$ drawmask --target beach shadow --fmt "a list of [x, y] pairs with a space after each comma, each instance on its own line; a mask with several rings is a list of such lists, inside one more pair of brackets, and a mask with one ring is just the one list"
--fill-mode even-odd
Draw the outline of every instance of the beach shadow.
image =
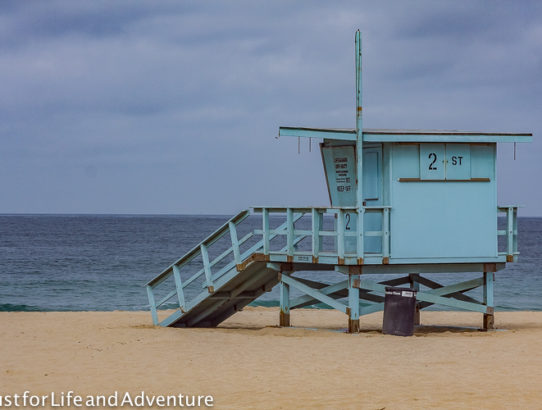
[[[421, 325], [415, 327], [414, 334], [416, 336], [420, 336], [438, 333], [446, 333], [444, 332], [453, 333], [489, 333], [483, 329], [478, 327], [464, 326], [435, 325]], [[492, 332], [498, 330], [499, 332], [506, 329], [496, 329], [489, 332]]]

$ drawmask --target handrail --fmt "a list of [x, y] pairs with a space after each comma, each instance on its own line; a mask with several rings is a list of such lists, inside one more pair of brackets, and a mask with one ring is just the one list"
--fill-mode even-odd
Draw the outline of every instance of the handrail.
[[[201, 245], [208, 247], [230, 230], [230, 224], [237, 225], [250, 215], [250, 210], [243, 210], [230, 219], [182, 257], [162, 271], [159, 275], [147, 283], [148, 286], [155, 286], [160, 282], [168, 277], [172, 272], [173, 266], [182, 267], [201, 252]], [[337, 215], [345, 212], [359, 214], [357, 207], [333, 207], [320, 206], [316, 207], [251, 207], [253, 213], [286, 213], [307, 214], [333, 214]], [[507, 213], [507, 230], [497, 230], [498, 236], [507, 235], [507, 255], [517, 255], [517, 206], [498, 206], [498, 212]], [[389, 238], [390, 234], [389, 223], [389, 213], [392, 206], [365, 206], [362, 211], [369, 212], [382, 212], [384, 217], [382, 229], [378, 230], [364, 231], [362, 237], [383, 237], [382, 256], [389, 256]], [[254, 234], [263, 235], [264, 254], [268, 254], [268, 236], [285, 235], [291, 239], [299, 235], [309, 236], [314, 234], [314, 229], [307, 230], [295, 229], [289, 230], [287, 221], [283, 226], [272, 229], [267, 228], [254, 230]], [[325, 231], [318, 229], [318, 236], [329, 236], [342, 237], [343, 241], [347, 237], [354, 237], [358, 235], [357, 230], [346, 231], [338, 225], [334, 231]], [[233, 251], [234, 247], [230, 247], [209, 263], [209, 267], [213, 266]], [[200, 275], [204, 273], [204, 267], [183, 284], [184, 288]], [[246, 236], [239, 241], [239, 246], [250, 238]], [[362, 257], [364, 255], [356, 255]]]
[[[264, 245], [263, 249], [265, 255], [278, 253], [269, 249], [270, 235], [279, 235], [286, 236], [288, 247], [285, 255], [290, 258], [296, 255], [306, 255], [307, 251], [294, 251], [291, 245], [294, 238], [300, 235], [307, 237], [312, 237], [311, 255], [316, 259], [321, 251], [321, 237], [336, 237], [336, 245], [333, 252], [339, 259], [339, 264], [346, 256], [357, 258], [360, 263], [365, 256], [363, 241], [365, 237], [382, 237], [381, 254], [382, 258], [389, 258], [382, 261], [386, 264], [389, 259], [390, 242], [390, 216], [391, 206], [371, 206], [362, 208], [361, 212], [355, 207], [252, 207], [253, 213], [262, 213], [262, 229], [257, 229], [253, 232], [262, 236]], [[356, 224], [351, 223], [349, 214], [362, 215], [366, 213], [382, 213], [382, 225], [380, 230], [373, 230], [360, 232], [363, 228], [363, 222]], [[311, 228], [298, 229], [289, 221], [292, 213], [299, 213], [311, 217]], [[286, 214], [286, 228], [269, 229], [269, 214]], [[323, 215], [333, 215], [337, 218], [333, 230], [322, 230]], [[347, 250], [346, 243], [347, 238], [356, 238], [355, 240], [360, 246], [356, 245], [355, 250]], [[348, 217], [348, 224], [344, 221], [345, 217]], [[371, 257], [379, 254], [372, 253]]]
[[219, 239], [226, 233], [229, 231], [229, 224], [232, 223], [236, 225], [240, 223], [250, 215], [250, 211], [248, 209], [240, 212], [222, 225], [222, 226], [212, 233], [201, 242], [193, 248], [182, 257], [173, 263], [164, 270], [161, 273], [146, 284], [148, 286], [153, 286], [162, 281], [168, 273], [172, 272], [173, 266], [181, 267], [195, 257], [200, 251], [201, 245], [210, 246]]
[[[250, 232], [240, 239], [237, 238], [237, 231], [236, 227], [250, 215], [250, 210], [244, 210], [230, 219], [182, 257], [165, 269], [162, 273], [146, 284], [148, 296], [154, 323], [158, 324], [157, 308], [177, 295], [179, 302], [179, 307], [183, 313], [191, 304], [191, 300], [185, 300], [185, 289], [198, 278], [205, 274], [205, 280], [202, 285], [202, 289], [207, 287], [210, 294], [214, 292], [214, 282], [228, 272], [235, 268], [240, 269], [241, 263], [254, 253], [263, 247], [263, 240], [259, 241], [241, 254], [240, 247], [254, 236], [255, 232]], [[209, 259], [208, 248], [219, 239], [230, 233], [231, 246], [211, 261]], [[202, 256], [203, 267], [185, 281], [181, 280], [180, 269], [198, 255]], [[175, 289], [169, 292], [156, 303], [153, 290], [165, 280], [171, 277], [173, 274], [175, 281]], [[212, 272], [212, 267], [232, 253], [232, 260], [216, 272]], [[304, 215], [296, 213], [292, 218], [292, 223], [296, 222]], [[286, 226], [286, 222], [276, 229], [282, 231]], [[299, 238], [294, 241], [294, 245], [299, 242]], [[273, 233], [271, 239], [278, 235]]]

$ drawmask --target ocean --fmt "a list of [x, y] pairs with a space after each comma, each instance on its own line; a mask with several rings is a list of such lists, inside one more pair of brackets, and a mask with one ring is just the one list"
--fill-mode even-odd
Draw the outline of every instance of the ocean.
[[[148, 309], [145, 283], [193, 247], [227, 220], [229, 216], [139, 215], [0, 215], [0, 311], [81, 311], [144, 310]], [[508, 264], [506, 270], [496, 273], [495, 298], [497, 310], [542, 310], [542, 218], [518, 218], [520, 262]], [[476, 274], [432, 274], [429, 278], [444, 283], [473, 278]], [[278, 286], [273, 291], [266, 294], [252, 304], [259, 305], [278, 305]], [[337, 280], [337, 273], [318, 272], [318, 279], [329, 283]], [[472, 296], [480, 296], [474, 290]]]

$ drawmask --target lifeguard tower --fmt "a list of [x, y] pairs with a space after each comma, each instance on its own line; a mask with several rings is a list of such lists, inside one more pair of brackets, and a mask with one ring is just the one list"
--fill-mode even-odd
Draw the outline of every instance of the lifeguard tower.
[[[215, 326], [276, 285], [280, 283], [280, 326], [290, 326], [290, 310], [321, 302], [348, 315], [348, 332], [359, 332], [360, 316], [383, 310], [385, 287], [406, 284], [417, 290], [416, 304], [418, 324], [420, 310], [435, 304], [482, 313], [484, 330], [494, 327], [493, 285], [495, 273], [517, 259], [517, 206], [497, 206], [496, 155], [497, 143], [531, 142], [532, 134], [421, 130], [362, 129], [362, 67], [361, 38], [358, 30], [355, 39], [356, 73], [356, 129], [327, 129], [280, 127], [279, 136], [322, 139], [320, 145], [331, 207], [256, 207], [239, 213], [146, 285], [154, 325], [185, 327]], [[423, 276], [428, 273], [459, 273], [470, 272], [477, 277], [445, 286]], [[319, 271], [335, 271], [345, 275], [342, 280], [331, 284], [319, 281]], [[483, 300], [479, 301], [464, 293], [479, 287], [483, 289]], [[159, 307], [176, 308], [162, 319], [158, 317]], [[506, 215], [506, 229], [498, 230], [498, 214]], [[382, 274], [382, 281], [366, 279], [365, 274]], [[295, 275], [301, 271], [313, 272], [310, 280]], [[296, 288], [302, 296], [290, 297], [290, 288]], [[399, 278], [385, 280], [385, 274], [402, 274]], [[505, 238], [500, 248], [498, 236]]]

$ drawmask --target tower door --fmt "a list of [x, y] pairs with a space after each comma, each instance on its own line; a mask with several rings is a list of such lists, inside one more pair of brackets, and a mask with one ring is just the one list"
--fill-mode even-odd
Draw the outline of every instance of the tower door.
[[382, 145], [364, 147], [363, 152], [363, 183], [362, 187], [363, 193], [362, 203], [366, 208], [364, 219], [364, 228], [365, 232], [364, 249], [366, 253], [381, 253], [382, 249], [382, 237], [376, 233], [382, 231], [382, 215], [381, 210], [371, 210], [371, 207], [382, 206], [383, 202], [382, 181]]
[[[355, 144], [328, 145], [324, 142], [321, 146], [322, 156], [331, 206], [340, 207], [356, 206], [357, 182], [356, 164], [357, 160], [355, 153]], [[382, 147], [379, 143], [363, 147], [363, 197], [361, 201], [365, 207], [381, 206], [383, 202], [382, 184]], [[382, 238], [376, 233], [382, 231], [382, 216], [379, 210], [369, 210], [364, 217], [364, 230], [370, 233], [365, 237], [364, 246], [365, 252], [372, 253], [381, 253]], [[344, 224], [346, 232], [357, 229], [357, 214], [346, 212]], [[345, 240], [345, 253], [355, 255], [357, 250], [356, 238], [347, 236]]]

